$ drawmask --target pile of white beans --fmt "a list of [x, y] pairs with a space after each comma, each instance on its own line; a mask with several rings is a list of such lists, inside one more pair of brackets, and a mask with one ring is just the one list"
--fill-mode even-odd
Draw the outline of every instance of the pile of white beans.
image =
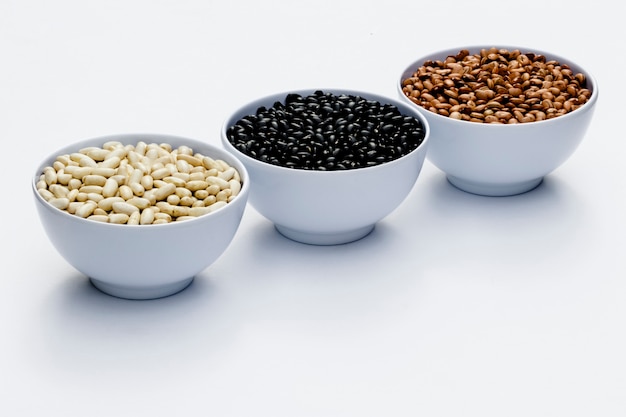
[[45, 167], [36, 184], [38, 193], [51, 205], [70, 214], [97, 221], [120, 224], [139, 225], [158, 224], [190, 219], [212, 212], [226, 205], [239, 194], [242, 184], [239, 172], [223, 160], [215, 159], [195, 152], [189, 146], [180, 146], [174, 150], [170, 144], [147, 143], [140, 140], [136, 145], [125, 145], [116, 141], [110, 141], [99, 147], [87, 147], [74, 153], [59, 155], [51, 166]]

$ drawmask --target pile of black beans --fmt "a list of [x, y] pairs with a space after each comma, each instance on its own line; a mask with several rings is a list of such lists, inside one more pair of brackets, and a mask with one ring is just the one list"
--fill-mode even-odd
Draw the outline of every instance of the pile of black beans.
[[241, 152], [255, 159], [279, 166], [297, 169], [327, 171], [354, 169], [379, 165], [399, 158], [416, 149], [425, 138], [424, 126], [416, 117], [403, 115], [396, 106], [348, 94], [334, 94], [319, 90], [307, 96], [294, 93], [287, 94], [284, 103], [276, 101], [272, 107], [259, 107], [253, 115], [244, 116], [227, 129], [227, 139]]

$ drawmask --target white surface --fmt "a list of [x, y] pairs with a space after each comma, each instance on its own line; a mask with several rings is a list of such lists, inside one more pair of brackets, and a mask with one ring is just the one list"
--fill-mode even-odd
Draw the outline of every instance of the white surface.
[[[0, 3], [0, 136], [5, 147], [2, 204], [2, 276], [0, 284], [0, 415], [7, 416], [366, 416], [622, 416], [626, 414], [626, 256], [626, 216], [622, 74], [626, 63], [617, 41], [625, 37], [618, 4], [599, 1], [584, 5], [540, 1], [479, 6], [465, 2], [313, 1], [274, 3], [231, 1], [62, 1], [4, 0]], [[478, 197], [453, 189], [438, 170], [427, 162], [410, 197], [365, 239], [340, 247], [311, 247], [284, 239], [252, 209], [246, 212], [239, 232], [226, 253], [181, 294], [155, 301], [126, 301], [101, 294], [55, 252], [37, 219], [29, 185], [31, 171], [44, 156], [68, 142], [104, 134], [147, 131], [193, 137], [218, 144], [220, 124], [231, 110], [252, 99], [278, 90], [333, 85], [395, 96], [395, 77], [416, 56], [455, 44], [495, 43], [528, 45], [569, 56], [594, 73], [603, 93], [587, 136], [574, 156], [531, 193], [507, 198]]]

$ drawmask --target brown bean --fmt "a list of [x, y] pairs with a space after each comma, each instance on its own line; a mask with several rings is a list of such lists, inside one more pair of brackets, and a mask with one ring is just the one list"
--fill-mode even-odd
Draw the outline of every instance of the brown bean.
[[[536, 120], [543, 120], [565, 114], [576, 109], [588, 101], [592, 93], [587, 87], [587, 77], [581, 73], [575, 73], [567, 66], [537, 53], [493, 48], [486, 48], [475, 54], [471, 54], [466, 50], [462, 50], [456, 55], [447, 57], [443, 60], [427, 60], [402, 82], [403, 92], [411, 101], [433, 112], [460, 120], [494, 123], [505, 120], [509, 123], [525, 123]], [[506, 104], [517, 109], [506, 113], [510, 116], [506, 119], [495, 116], [491, 109], [500, 110]], [[534, 111], [532, 115], [527, 111]]]
[[487, 89], [480, 89], [475, 92], [476, 96], [479, 100], [489, 100], [494, 98], [496, 94], [493, 90]]

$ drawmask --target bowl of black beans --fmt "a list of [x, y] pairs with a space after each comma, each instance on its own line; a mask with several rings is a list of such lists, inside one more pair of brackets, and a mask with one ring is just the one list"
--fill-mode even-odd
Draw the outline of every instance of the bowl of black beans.
[[316, 245], [335, 245], [355, 241], [368, 235], [378, 222], [395, 210], [406, 198], [414, 187], [425, 160], [429, 135], [428, 121], [412, 105], [376, 94], [351, 90], [327, 89], [311, 89], [277, 93], [247, 103], [232, 113], [224, 122], [221, 133], [222, 145], [243, 162], [249, 172], [251, 184], [249, 201], [252, 207], [270, 221], [283, 236], [298, 242]]

